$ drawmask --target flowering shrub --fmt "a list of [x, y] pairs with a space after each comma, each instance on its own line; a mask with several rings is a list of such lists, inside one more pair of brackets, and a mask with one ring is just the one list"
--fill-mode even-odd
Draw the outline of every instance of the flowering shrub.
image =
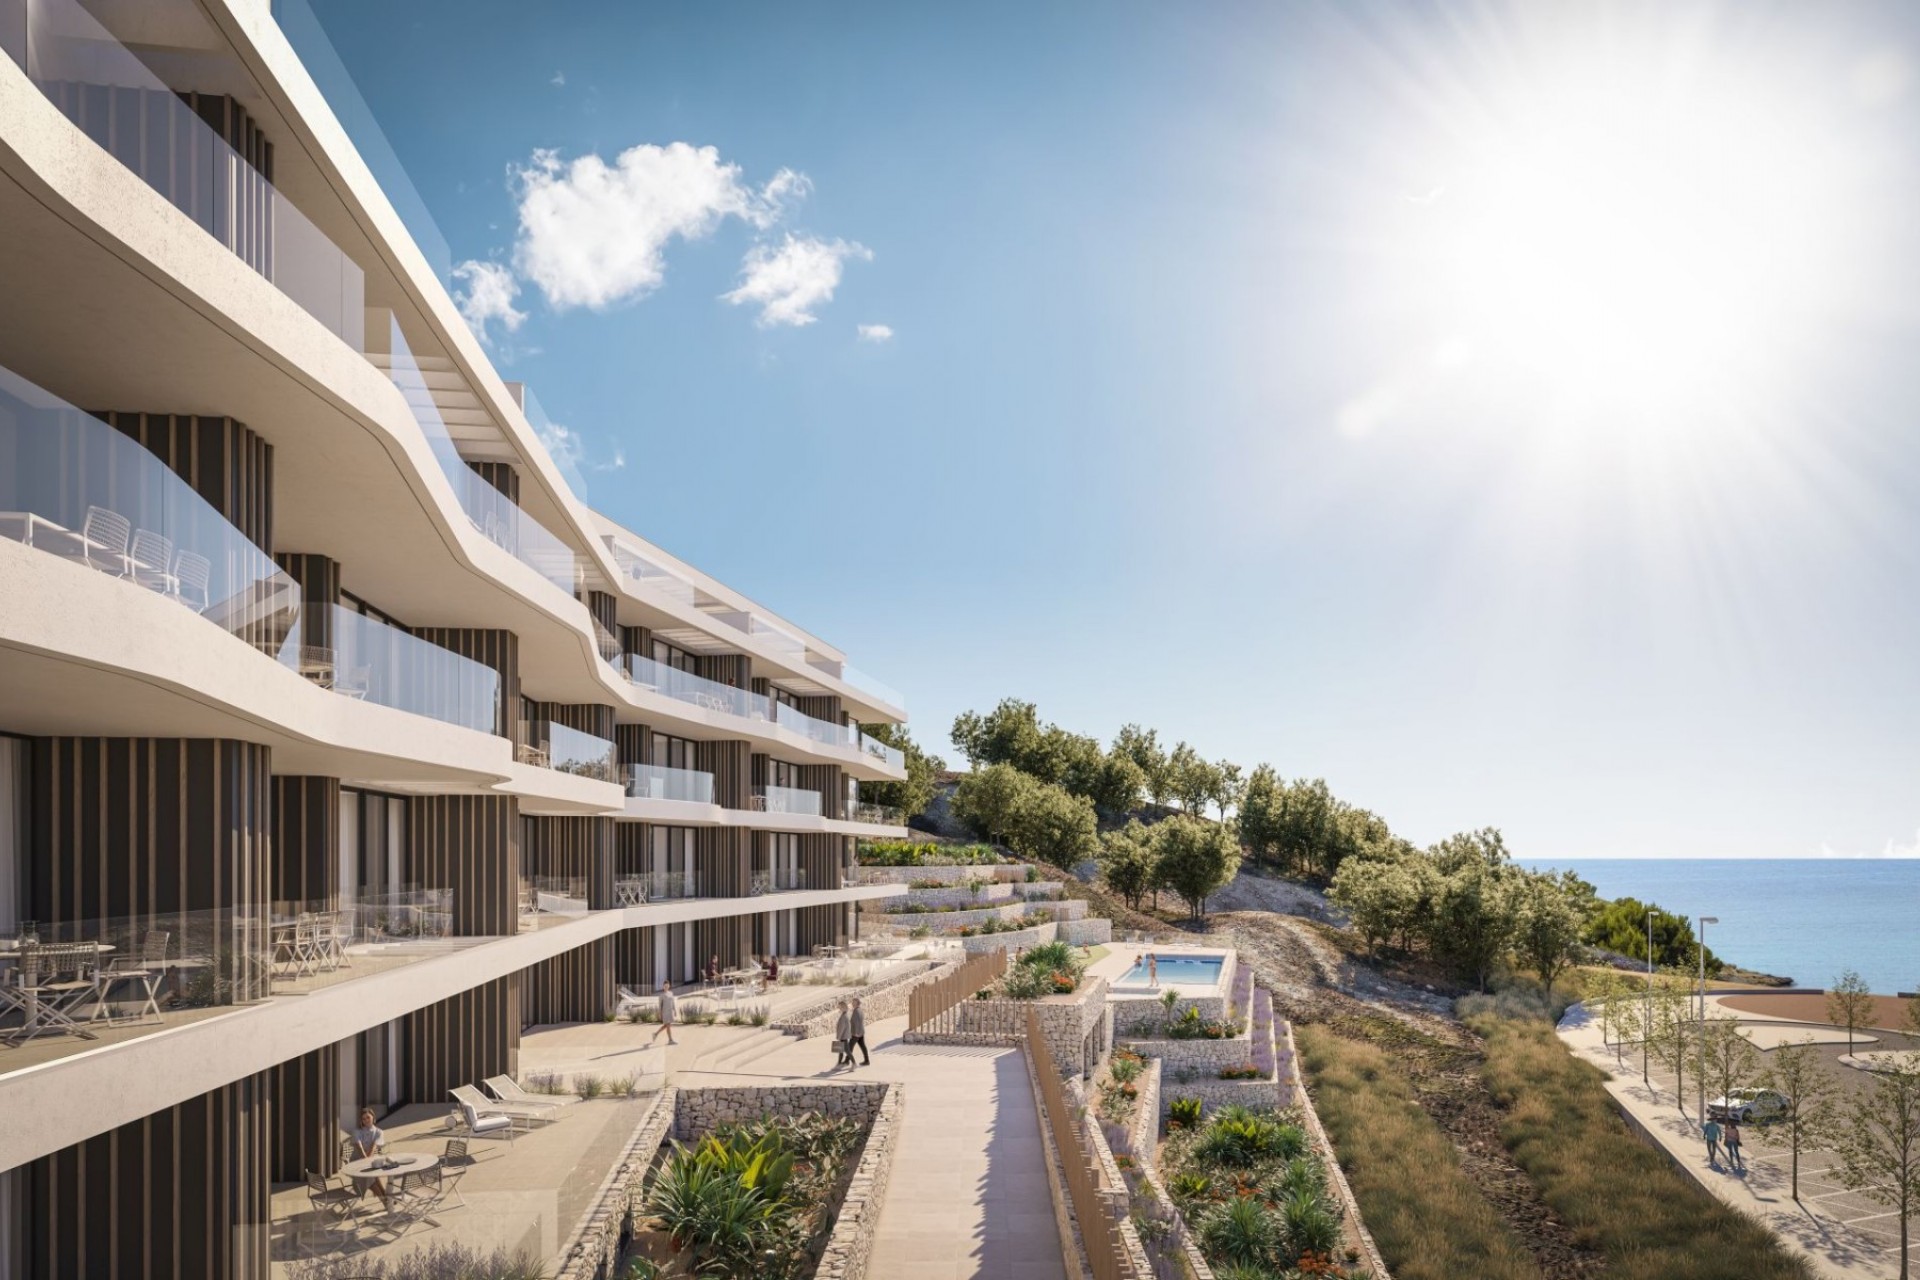
[[1253, 1063], [1240, 1066], [1230, 1066], [1219, 1069], [1218, 1077], [1223, 1080], [1255, 1080], [1265, 1078], [1265, 1074]]

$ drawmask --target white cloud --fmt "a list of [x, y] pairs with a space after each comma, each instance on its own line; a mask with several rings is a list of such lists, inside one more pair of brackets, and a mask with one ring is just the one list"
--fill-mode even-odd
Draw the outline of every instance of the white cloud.
[[557, 71], [552, 78], [550, 82], [554, 87], [565, 87], [567, 80], [564, 71]]
[[521, 223], [513, 260], [521, 275], [539, 287], [549, 304], [557, 309], [581, 306], [598, 309], [643, 296], [662, 284], [665, 247], [675, 238], [690, 240], [710, 235], [724, 218], [736, 215], [761, 230], [778, 223], [790, 205], [811, 190], [805, 176], [783, 168], [758, 192], [741, 182], [739, 166], [723, 162], [716, 149], [676, 142], [663, 146], [644, 144], [622, 151], [611, 165], [593, 153], [564, 162], [555, 150], [537, 150], [527, 165], [514, 171]]
[[528, 315], [513, 305], [520, 288], [511, 270], [503, 264], [469, 259], [452, 268], [454, 277], [466, 285], [454, 298], [470, 327], [483, 342], [492, 342], [488, 325], [497, 321], [508, 334], [517, 331]]
[[756, 323], [763, 327], [808, 325], [815, 321], [814, 309], [831, 299], [842, 278], [846, 259], [871, 260], [871, 252], [857, 243], [840, 240], [825, 241], [788, 233], [780, 245], [758, 245], [743, 258], [741, 286], [721, 296], [733, 305], [750, 304], [761, 307]]
[[876, 344], [889, 342], [894, 336], [894, 330], [887, 324], [857, 324], [856, 329], [859, 340]]

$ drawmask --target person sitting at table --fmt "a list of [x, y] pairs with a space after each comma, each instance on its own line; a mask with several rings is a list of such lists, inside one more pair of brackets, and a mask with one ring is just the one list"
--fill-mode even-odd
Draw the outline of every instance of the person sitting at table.
[[707, 976], [708, 984], [717, 985], [721, 982], [722, 973], [720, 959], [716, 952], [711, 958]]
[[766, 979], [769, 984], [777, 982], [779, 978], [779, 968], [777, 956], [770, 953], [767, 957], [764, 971]]
[[[363, 1108], [358, 1115], [358, 1125], [351, 1135], [351, 1140], [356, 1159], [369, 1159], [379, 1154], [385, 1147], [385, 1132], [377, 1126], [373, 1109]], [[382, 1178], [363, 1179], [364, 1185], [362, 1190], [370, 1189], [385, 1203], [389, 1198]]]

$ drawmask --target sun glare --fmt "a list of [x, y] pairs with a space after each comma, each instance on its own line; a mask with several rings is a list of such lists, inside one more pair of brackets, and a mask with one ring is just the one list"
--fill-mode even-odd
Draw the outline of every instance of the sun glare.
[[1416, 252], [1396, 255], [1434, 330], [1435, 367], [1455, 366], [1531, 399], [1560, 427], [1602, 422], [1610, 432], [1697, 433], [1738, 421], [1737, 407], [1791, 391], [1790, 379], [1845, 273], [1846, 216], [1833, 174], [1849, 143], [1768, 61], [1715, 48], [1710, 39], [1676, 45], [1655, 31], [1642, 40], [1523, 42], [1453, 98], [1444, 166], [1421, 171], [1415, 185], [1432, 189], [1403, 197], [1403, 223]]

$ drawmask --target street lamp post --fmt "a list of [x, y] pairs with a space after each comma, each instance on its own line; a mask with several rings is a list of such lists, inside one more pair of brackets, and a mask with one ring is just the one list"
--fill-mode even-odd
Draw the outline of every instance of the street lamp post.
[[1699, 1103], [1698, 1118], [1703, 1126], [1706, 1120], [1704, 1094], [1705, 1088], [1705, 991], [1704, 961], [1706, 952], [1704, 930], [1707, 925], [1720, 923], [1717, 917], [1702, 916], [1698, 918], [1697, 936], [1699, 972], [1698, 993], [1698, 1026], [1696, 1035], [1698, 1048], [1698, 1063], [1697, 1078]]
[[1653, 949], [1653, 912], [1650, 908], [1646, 914], [1647, 938], [1647, 957], [1646, 980], [1643, 993], [1643, 1084], [1650, 1085], [1649, 1064], [1650, 1043], [1652, 1034], [1651, 1011], [1651, 994], [1654, 970]]

